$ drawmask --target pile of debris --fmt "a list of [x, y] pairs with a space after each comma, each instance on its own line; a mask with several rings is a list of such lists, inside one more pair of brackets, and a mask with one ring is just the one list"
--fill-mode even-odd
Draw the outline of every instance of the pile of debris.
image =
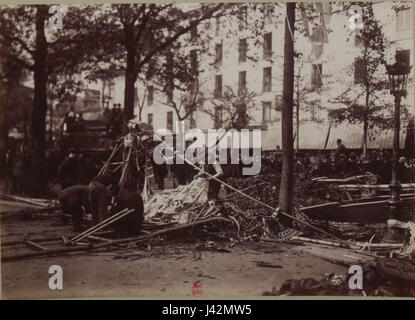
[[298, 279], [297, 280], [291, 279], [284, 282], [278, 291], [275, 287], [270, 291], [263, 292], [263, 296], [297, 296], [301, 295], [338, 296], [376, 296], [415, 297], [415, 266], [414, 262], [385, 258], [371, 262], [367, 263], [362, 266], [362, 279], [361, 288], [356, 287], [351, 274], [344, 275], [342, 274], [326, 274], [324, 278], [317, 280], [312, 278]]
[[[146, 223], [155, 225], [160, 224], [173, 223], [179, 225], [184, 225], [198, 221], [202, 221], [214, 217], [222, 217], [229, 220], [235, 227], [230, 229], [228, 225], [222, 224], [214, 227], [220, 228], [214, 231], [221, 233], [224, 237], [241, 240], [245, 239], [258, 240], [262, 237], [269, 237], [274, 238], [272, 224], [276, 221], [270, 209], [252, 201], [231, 190], [227, 190], [226, 186], [222, 188], [219, 199], [215, 201], [207, 201], [208, 180], [201, 178], [195, 180], [188, 185], [184, 185], [172, 190], [164, 191], [154, 195], [149, 201], [145, 203], [144, 214]], [[249, 185], [248, 182], [241, 191], [242, 192], [262, 201], [267, 199], [274, 190], [269, 182], [265, 181], [261, 182], [255, 181], [257, 183]]]

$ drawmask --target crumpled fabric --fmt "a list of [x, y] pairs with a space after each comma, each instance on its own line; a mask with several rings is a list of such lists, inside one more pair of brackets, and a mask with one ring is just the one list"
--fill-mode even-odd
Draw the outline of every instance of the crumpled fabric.
[[207, 202], [207, 197], [209, 181], [203, 178], [193, 180], [189, 185], [181, 185], [175, 189], [171, 190], [165, 190], [154, 195], [149, 202], [144, 203], [144, 210], [145, 220], [148, 221], [157, 216], [171, 216], [169, 220], [174, 221], [178, 221], [180, 217], [178, 210], [188, 204], [202, 204]]

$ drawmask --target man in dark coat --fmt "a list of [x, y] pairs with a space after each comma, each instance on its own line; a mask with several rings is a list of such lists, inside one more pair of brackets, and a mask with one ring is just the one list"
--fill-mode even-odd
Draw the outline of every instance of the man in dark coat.
[[134, 212], [127, 215], [113, 223], [113, 227], [117, 234], [122, 237], [127, 237], [137, 235], [144, 219], [143, 216], [144, 208], [142, 199], [134, 184], [132, 182], [129, 186], [125, 185], [123, 190], [120, 192], [114, 212], [115, 213], [119, 212], [124, 209], [134, 209]]
[[86, 205], [87, 194], [87, 190], [88, 186], [84, 185], [76, 185], [68, 188], [64, 189], [59, 197], [59, 201], [60, 201], [63, 213], [67, 214], [72, 216], [73, 230], [75, 232], [81, 231], [82, 227], [83, 209], [82, 207]]
[[335, 153], [335, 157], [337, 161], [341, 156], [345, 156], [346, 154], [346, 148], [342, 142], [342, 140], [341, 139], [337, 139], [336, 144], [337, 144], [337, 148]]

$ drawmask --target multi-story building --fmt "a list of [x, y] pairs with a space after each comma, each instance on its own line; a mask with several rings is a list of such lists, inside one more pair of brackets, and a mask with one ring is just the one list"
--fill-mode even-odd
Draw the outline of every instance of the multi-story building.
[[[189, 65], [202, 71], [198, 76], [199, 90], [203, 97], [203, 105], [189, 115], [185, 121], [188, 128], [196, 127], [203, 130], [220, 127], [224, 110], [216, 103], [228, 85], [238, 92], [245, 90], [255, 93], [256, 107], [249, 111], [251, 116], [250, 126], [260, 127], [273, 138], [264, 148], [273, 148], [280, 143], [281, 109], [283, 81], [285, 9], [284, 4], [270, 3], [265, 9], [259, 12], [242, 3], [239, 15], [211, 20], [183, 40], [189, 42]], [[355, 87], [360, 80], [359, 40], [358, 32], [350, 27], [350, 13], [345, 10], [333, 10], [325, 20], [328, 33], [318, 40], [324, 44], [315, 46], [304, 32], [296, 31], [294, 36], [295, 50], [302, 54], [300, 60], [296, 60], [295, 94], [294, 98], [300, 98], [300, 136], [303, 131], [303, 145], [307, 147], [307, 137], [311, 137], [320, 144], [327, 140], [329, 123], [326, 111], [340, 106], [334, 99], [347, 89]], [[392, 1], [384, 1], [373, 4], [375, 16], [382, 24], [385, 35], [392, 44], [386, 55], [392, 64], [395, 53], [399, 59], [413, 64], [413, 31], [411, 2], [406, 8], [395, 12]], [[175, 91], [164, 92], [159, 85], [150, 81], [145, 86], [141, 83], [137, 83], [137, 105], [135, 113], [137, 117], [141, 106], [141, 121], [150, 123], [155, 129], [166, 128], [174, 131], [177, 115], [170, 102], [175, 101], [178, 105], [184, 93]], [[210, 38], [208, 51], [200, 52], [190, 39], [199, 33], [208, 33]], [[112, 103], [123, 103], [123, 78], [114, 81]], [[404, 102], [412, 114], [414, 109], [414, 90], [412, 69], [408, 86], [408, 94]], [[385, 94], [383, 103], [393, 103], [393, 97], [389, 94]], [[354, 131], [358, 131], [355, 140], [361, 141], [360, 126], [354, 126]], [[331, 131], [340, 130], [335, 134], [340, 135], [342, 126], [332, 126]], [[317, 22], [319, 17], [317, 11], [315, 17], [309, 17], [311, 29], [312, 20]], [[336, 136], [332, 134], [328, 142], [334, 145]], [[258, 28], [260, 20], [264, 23]], [[183, 107], [182, 114], [187, 111]], [[298, 24], [304, 23], [299, 19]]]

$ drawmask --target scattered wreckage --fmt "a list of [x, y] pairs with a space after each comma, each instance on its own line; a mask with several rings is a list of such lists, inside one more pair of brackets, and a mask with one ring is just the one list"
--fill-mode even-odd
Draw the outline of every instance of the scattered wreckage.
[[[144, 181], [143, 196], [144, 200], [144, 222], [140, 235], [132, 237], [116, 239], [109, 229], [113, 223], [129, 214], [132, 210], [121, 210], [100, 223], [72, 237], [53, 237], [33, 238], [27, 237], [19, 241], [2, 242], [2, 261], [7, 261], [35, 257], [105, 249], [113, 249], [125, 245], [132, 246], [162, 237], [202, 236], [209, 240], [198, 249], [216, 250], [222, 252], [228, 252], [232, 246], [242, 241], [265, 241], [290, 243], [294, 245], [307, 243], [323, 246], [342, 248], [344, 255], [366, 256], [372, 259], [372, 271], [381, 272], [384, 276], [393, 273], [393, 263], [385, 262], [382, 266], [388, 265], [389, 273], [385, 272], [386, 267], [379, 269], [378, 264], [393, 257], [398, 275], [407, 269], [406, 277], [412, 282], [415, 278], [413, 256], [415, 252], [415, 223], [409, 220], [414, 216], [415, 193], [415, 184], [404, 184], [402, 198], [404, 214], [408, 217], [407, 222], [396, 221], [393, 226], [405, 230], [407, 236], [403, 243], [382, 243], [381, 239], [371, 227], [379, 226], [381, 235], [385, 226], [388, 197], [381, 193], [388, 190], [386, 185], [376, 185], [373, 175], [369, 174], [341, 179], [326, 178], [322, 177], [312, 180], [296, 179], [294, 194], [297, 206], [292, 216], [280, 211], [274, 196], [279, 184], [279, 175], [255, 176], [244, 178], [231, 178], [226, 182], [218, 179], [204, 172], [206, 176], [216, 179], [222, 184], [219, 200], [207, 201], [207, 180], [203, 178], [194, 179], [190, 184], [182, 185], [175, 189], [164, 190], [156, 193], [150, 190], [147, 172]], [[1, 199], [32, 206], [16, 213], [3, 213], [0, 218], [21, 217], [58, 216], [60, 208], [56, 201], [26, 198], [2, 194]], [[139, 166], [135, 161], [130, 161], [134, 154], [133, 145], [129, 140], [123, 145], [118, 145], [102, 168], [101, 173], [112, 166], [111, 160], [118, 151], [123, 149], [123, 166], [118, 168], [121, 182], [127, 178], [130, 163]], [[274, 290], [266, 294], [305, 294], [314, 292], [306, 288], [316, 286], [314, 279], [297, 282], [293, 280], [282, 287], [280, 291]], [[281, 214], [293, 220], [293, 228], [285, 228], [279, 224], [278, 218]], [[31, 251], [15, 253], [12, 248], [17, 245], [26, 245]], [[217, 245], [212, 240], [228, 240], [231, 244], [225, 248]], [[265, 263], [261, 267], [279, 268]], [[361, 230], [366, 231], [363, 236], [356, 236]], [[315, 197], [316, 193], [324, 194], [321, 198]], [[364, 293], [370, 295], [379, 293], [373, 291]], [[309, 203], [319, 198], [320, 203]], [[315, 292], [328, 292], [323, 284], [324, 290]], [[204, 169], [194, 166], [197, 171]], [[319, 281], [318, 289], [324, 281]], [[352, 232], [344, 232], [345, 228]], [[360, 193], [360, 197], [354, 193]]]

